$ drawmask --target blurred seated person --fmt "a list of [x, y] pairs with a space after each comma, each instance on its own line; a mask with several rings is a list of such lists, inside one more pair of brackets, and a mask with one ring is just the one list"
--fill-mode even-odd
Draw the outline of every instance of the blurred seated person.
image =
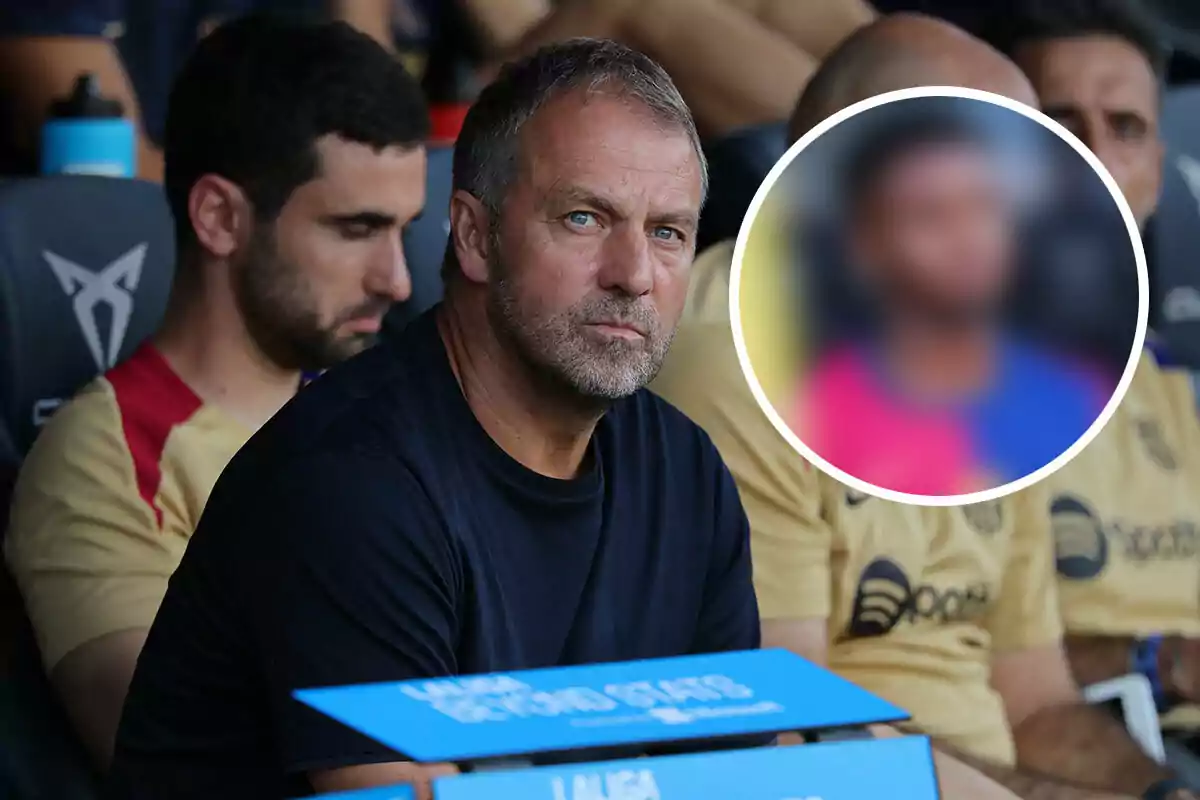
[[45, 666], [83, 740], [102, 767], [109, 759], [121, 706], [148, 629], [220, 472], [251, 434], [295, 394], [305, 373], [317, 372], [367, 347], [389, 305], [408, 296], [409, 278], [400, 245], [401, 230], [424, 206], [426, 115], [417, 85], [384, 48], [341, 22], [316, 26], [250, 17], [225, 25], [203, 42], [181, 72], [171, 93], [166, 130], [166, 191], [176, 223], [177, 270], [166, 317], [158, 333], [132, 356], [89, 385], [53, 415], [23, 464], [14, 494], [5, 552], [38, 639]]
[[[1045, 481], [1056, 543], [1060, 601], [1072, 666], [1080, 682], [1092, 683], [1134, 672], [1145, 675], [1157, 692], [1169, 760], [1199, 772], [1193, 753], [1200, 724], [1200, 532], [1200, 434], [1194, 389], [1188, 371], [1171, 367], [1170, 356], [1150, 335], [1133, 380], [1116, 414], [1082, 453]], [[1164, 147], [1158, 134], [1166, 55], [1151, 24], [1134, 5], [1117, 0], [1019, 3], [995, 29], [996, 41], [1012, 54], [1039, 93], [1043, 107], [1092, 149], [1113, 175], [1141, 226], [1153, 212], [1159, 195]]]
[[122, 102], [126, 115], [139, 126], [138, 177], [161, 182], [163, 169], [161, 149], [167, 99], [172, 79], [198, 40], [223, 20], [254, 11], [270, 10], [285, 13], [316, 12], [344, 20], [390, 45], [387, 19], [378, 16], [389, 3], [376, 0], [59, 0], [5, 0], [0, 5], [0, 107], [9, 113], [0, 115], [6, 128], [0, 130], [0, 146], [6, 144], [16, 151], [20, 162], [7, 169], [25, 171], [35, 160], [42, 123], [53, 101], [69, 94], [78, 76], [88, 71], [96, 76], [102, 95]]
[[990, 140], [956, 103], [934, 99], [910, 101], [853, 147], [839, 181], [843, 197], [843, 241], [856, 282], [870, 299], [874, 318], [868, 329], [817, 353], [811, 373], [800, 378], [791, 426], [826, 461], [847, 473], [882, 488], [919, 495], [964, 494], [998, 486], [1035, 472], [1065, 451], [1090, 427], [1112, 394], [1107, 382], [1035, 339], [1017, 334], [1006, 319], [1008, 293], [1017, 273], [1015, 200], [1004, 189]]
[[[958, 508], [924, 508], [886, 502], [854, 492], [818, 472], [785, 442], [758, 407], [740, 371], [725, 307], [730, 250], [721, 246], [697, 259], [687, 314], [659, 376], [651, 386], [705, 428], [733, 473], [750, 521], [755, 581], [763, 624], [763, 646], [786, 647], [909, 710], [913, 728], [934, 738], [940, 775], [957, 760], [975, 768], [1020, 797], [1089, 800], [1124, 797], [1193, 797], [1177, 777], [1148, 758], [1115, 720], [1085, 705], [1063, 653], [1048, 530], [1034, 496]], [[792, 120], [795, 139], [832, 113], [875, 94], [918, 85], [966, 85], [1034, 103], [1032, 90], [1015, 67], [985, 45], [944, 24], [920, 17], [894, 16], [863, 30], [831, 55], [808, 86]]]

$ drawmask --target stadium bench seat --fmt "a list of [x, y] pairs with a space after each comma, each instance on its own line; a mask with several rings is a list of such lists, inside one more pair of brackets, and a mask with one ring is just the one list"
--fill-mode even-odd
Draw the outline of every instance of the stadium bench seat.
[[1200, 221], [1200, 86], [1184, 86], [1168, 90], [1164, 104], [1162, 132], [1168, 148], [1164, 164], [1163, 188], [1159, 209], [1151, 223], [1146, 239], [1152, 289], [1151, 322], [1178, 363], [1193, 370], [1200, 368]]
[[[130, 352], [157, 327], [165, 307], [173, 269], [172, 225], [160, 187], [149, 183], [94, 177], [57, 177], [14, 180], [0, 184], [0, 457], [8, 484], [42, 424], [60, 402]], [[0, 569], [0, 775], [0, 785], [16, 800], [86, 800], [96, 796], [91, 771], [44, 675], [35, 644], [11, 581]], [[0, 519], [7, 521], [7, 487], [0, 487]]]
[[702, 213], [697, 239], [698, 252], [718, 242], [736, 238], [756, 193], [777, 161], [786, 153], [789, 144], [786, 126], [782, 123], [754, 126], [738, 131], [722, 138], [704, 143], [705, 155], [708, 161], [710, 184], [706, 204]]
[[173, 235], [169, 212], [159, 186], [145, 182], [94, 177], [66, 176], [11, 181], [0, 185], [0, 418], [19, 457], [28, 450], [39, 428], [57, 405], [97, 375], [127, 356], [157, 327], [164, 311], [173, 273]]

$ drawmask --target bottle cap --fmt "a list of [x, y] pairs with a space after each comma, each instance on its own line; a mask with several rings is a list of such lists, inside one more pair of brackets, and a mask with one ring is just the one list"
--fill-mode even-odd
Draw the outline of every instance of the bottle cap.
[[55, 101], [50, 107], [50, 117], [57, 119], [107, 118], [120, 118], [124, 116], [124, 111], [120, 102], [114, 99], [105, 98], [100, 94], [98, 82], [95, 75], [91, 73], [83, 73], [77, 79], [70, 95]]

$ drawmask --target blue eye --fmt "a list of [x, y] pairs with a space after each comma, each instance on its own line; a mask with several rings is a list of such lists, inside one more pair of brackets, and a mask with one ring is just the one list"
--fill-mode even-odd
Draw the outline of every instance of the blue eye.
[[653, 237], [666, 241], [674, 239], [681, 240], [684, 238], [681, 232], [673, 228], [661, 226], [653, 229]]
[[591, 222], [595, 222], [595, 215], [589, 212], [583, 211], [573, 211], [568, 214], [566, 218], [573, 224], [582, 227], [586, 227]]

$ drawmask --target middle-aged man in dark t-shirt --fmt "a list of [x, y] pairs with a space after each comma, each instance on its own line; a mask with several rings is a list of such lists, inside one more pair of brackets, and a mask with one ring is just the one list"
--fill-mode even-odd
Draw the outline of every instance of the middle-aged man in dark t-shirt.
[[754, 648], [760, 644], [744, 513], [730, 476], [706, 434], [673, 408], [643, 389], [663, 360], [686, 299], [696, 224], [706, 187], [706, 171], [691, 116], [665, 72], [648, 58], [611, 42], [573, 39], [508, 66], [472, 108], [456, 146], [446, 300], [398, 336], [319, 378], [252, 438], [221, 476], [150, 632], [125, 705], [111, 776], [117, 798], [264, 798], [426, 780], [431, 772], [300, 705], [291, 695], [299, 688]]

